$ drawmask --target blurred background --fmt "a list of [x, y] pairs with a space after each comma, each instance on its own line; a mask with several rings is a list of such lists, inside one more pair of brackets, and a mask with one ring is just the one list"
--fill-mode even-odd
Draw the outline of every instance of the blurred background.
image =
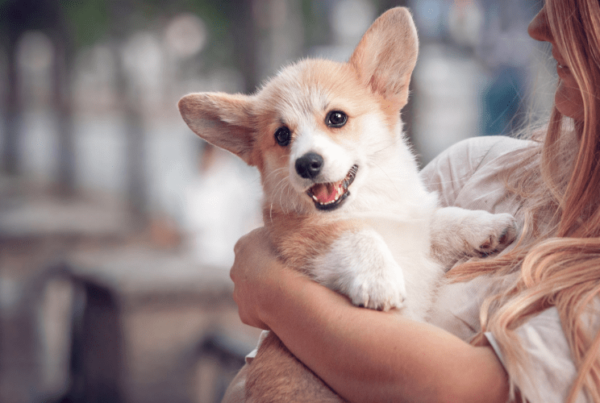
[[259, 332], [240, 324], [228, 274], [236, 238], [261, 224], [259, 175], [230, 155], [209, 146], [192, 134], [180, 118], [175, 104], [185, 93], [201, 91], [253, 92], [260, 82], [289, 62], [308, 55], [345, 61], [370, 23], [387, 8], [401, 4], [412, 8], [420, 33], [421, 53], [412, 84], [411, 102], [403, 112], [407, 132], [423, 165], [456, 141], [478, 135], [512, 135], [544, 118], [552, 105], [555, 79], [547, 50], [527, 37], [526, 26], [543, 4], [533, 0], [0, 0], [0, 167], [0, 403], [43, 402], [216, 402], [254, 344]]

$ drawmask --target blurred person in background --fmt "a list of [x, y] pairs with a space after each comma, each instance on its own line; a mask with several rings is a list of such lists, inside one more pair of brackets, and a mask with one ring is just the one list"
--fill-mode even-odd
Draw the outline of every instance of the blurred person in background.
[[252, 181], [242, 174], [238, 161], [229, 153], [215, 147], [208, 143], [203, 143], [199, 164], [199, 176], [191, 182], [187, 189], [186, 208], [187, 215], [186, 224], [190, 233], [192, 251], [196, 260], [200, 263], [211, 267], [228, 268], [233, 264], [234, 255], [231, 247], [239, 237], [248, 231], [259, 226], [261, 221], [260, 214], [260, 192], [256, 181]]
[[[342, 397], [351, 402], [378, 401], [471, 401], [600, 402], [600, 201], [596, 190], [600, 188], [600, 103], [595, 95], [600, 85], [600, 3], [596, 0], [546, 0], [544, 7], [529, 25], [529, 34], [536, 40], [550, 42], [560, 78], [555, 94], [555, 105], [548, 125], [542, 130], [532, 130], [527, 141], [500, 137], [482, 137], [461, 142], [440, 155], [425, 168], [422, 175], [431, 190], [438, 190], [442, 207], [485, 208], [494, 213], [511, 212], [521, 222], [522, 236], [513, 248], [494, 258], [468, 262], [448, 272], [463, 296], [443, 312], [434, 312], [432, 316], [442, 328], [412, 321], [401, 316], [354, 307], [347, 299], [282, 265], [272, 251], [264, 231], [258, 230], [241, 239], [236, 247], [236, 260], [230, 275], [236, 284], [234, 294], [243, 323], [274, 331], [292, 352]], [[244, 368], [230, 387], [226, 402], [243, 401]]]

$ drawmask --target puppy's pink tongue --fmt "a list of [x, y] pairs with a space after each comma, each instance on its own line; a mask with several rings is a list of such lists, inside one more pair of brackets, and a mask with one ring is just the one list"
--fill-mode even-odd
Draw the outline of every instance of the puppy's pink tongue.
[[339, 183], [334, 184], [330, 183], [325, 184], [317, 184], [311, 188], [311, 193], [318, 199], [319, 203], [323, 204], [334, 201], [337, 198], [338, 188], [342, 185]]

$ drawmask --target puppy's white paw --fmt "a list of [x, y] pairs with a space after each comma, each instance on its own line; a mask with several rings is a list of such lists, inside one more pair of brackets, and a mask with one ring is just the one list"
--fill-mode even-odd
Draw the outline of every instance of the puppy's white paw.
[[378, 233], [371, 229], [365, 229], [355, 232], [348, 232], [344, 234], [332, 244], [331, 248], [327, 253], [314, 257], [312, 277], [318, 282], [349, 297], [354, 305], [385, 311], [394, 308], [402, 308], [406, 294], [406, 290], [403, 273], [383, 239]]
[[515, 240], [517, 236], [517, 226], [515, 218], [509, 214], [493, 214], [483, 211], [478, 211], [473, 216], [469, 218], [470, 223], [463, 232], [466, 240], [470, 246], [472, 255], [477, 255], [482, 257], [501, 252]]
[[494, 214], [480, 210], [468, 210], [455, 207], [445, 207], [437, 210], [431, 225], [432, 242], [431, 247], [432, 256], [447, 270], [451, 268], [458, 261], [475, 256], [484, 257], [503, 251], [516, 239], [518, 232], [515, 218], [509, 214]]
[[393, 308], [402, 308], [406, 297], [406, 289], [402, 271], [395, 262], [390, 262], [394, 264], [384, 268], [375, 268], [359, 273], [353, 280], [348, 289], [348, 295], [354, 305], [377, 310], [387, 311]]

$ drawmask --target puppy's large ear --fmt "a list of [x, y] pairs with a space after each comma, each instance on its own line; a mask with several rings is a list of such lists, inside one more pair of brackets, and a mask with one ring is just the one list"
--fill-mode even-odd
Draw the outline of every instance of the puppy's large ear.
[[366, 32], [356, 48], [349, 62], [357, 71], [361, 80], [375, 92], [381, 95], [388, 100], [398, 104], [399, 109], [405, 106], [408, 101], [408, 94], [410, 79], [415, 66], [418, 54], [418, 40], [416, 28], [409, 10], [403, 7], [398, 7], [389, 10], [379, 17]]
[[250, 104], [250, 96], [240, 95], [233, 95], [222, 93], [195, 93], [184, 96], [178, 103], [179, 110], [184, 120], [193, 132], [210, 143], [233, 153], [240, 157], [249, 165], [254, 165], [252, 159], [254, 138]]

